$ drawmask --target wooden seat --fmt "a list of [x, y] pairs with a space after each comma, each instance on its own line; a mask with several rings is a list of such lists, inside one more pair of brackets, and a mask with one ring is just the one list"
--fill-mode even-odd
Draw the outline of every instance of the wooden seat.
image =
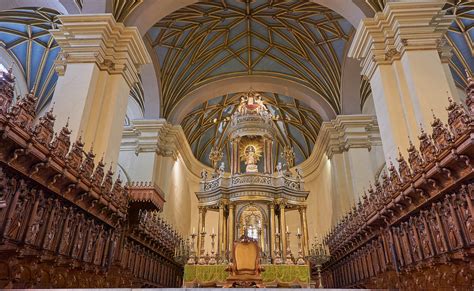
[[260, 266], [259, 257], [259, 248], [257, 242], [246, 237], [242, 237], [240, 241], [233, 243], [233, 263], [229, 264], [228, 268], [226, 269], [230, 274], [226, 280], [226, 285], [223, 287], [262, 287], [262, 282], [261, 273], [264, 269]]

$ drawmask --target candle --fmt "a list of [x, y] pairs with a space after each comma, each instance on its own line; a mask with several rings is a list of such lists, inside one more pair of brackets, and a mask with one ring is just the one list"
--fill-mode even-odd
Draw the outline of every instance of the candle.
[[287, 225], [286, 227], [286, 231], [289, 232], [289, 229]]
[[300, 228], [298, 228], [297, 231], [298, 234], [300, 234]]
[[192, 235], [193, 234], [195, 234], [195, 227], [193, 227]]
[[215, 233], [214, 226], [212, 229], [212, 234], [214, 234]]
[[276, 226], [276, 232], [278, 235], [279, 231], [278, 226]]

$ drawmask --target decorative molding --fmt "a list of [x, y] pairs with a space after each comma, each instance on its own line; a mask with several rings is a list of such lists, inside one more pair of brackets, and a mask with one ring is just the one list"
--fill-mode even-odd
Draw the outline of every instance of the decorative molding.
[[[366, 148], [369, 150], [374, 146], [382, 146], [377, 122], [375, 116], [369, 115], [339, 115], [332, 121], [323, 123], [312, 152], [309, 158], [294, 168], [301, 168], [304, 178], [318, 171], [325, 154], [329, 159], [335, 154], [345, 152], [352, 148]], [[121, 151], [128, 151], [133, 150], [137, 155], [144, 152], [155, 152], [162, 156], [176, 158], [180, 155], [188, 170], [196, 177], [200, 177], [202, 170], [204, 169], [212, 173], [213, 169], [205, 165], [196, 159], [180, 125], [172, 125], [164, 119], [157, 120], [132, 120], [131, 125], [124, 127]]]
[[49, 30], [56, 41], [61, 48], [63, 53], [58, 65], [58, 69], [60, 73], [66, 71], [68, 63], [96, 63], [101, 70], [105, 70], [111, 74], [122, 74], [131, 87], [136, 83], [140, 81], [138, 74], [138, 68], [142, 65], [151, 63], [151, 59], [137, 28], [133, 27], [126, 27], [121, 23], [117, 23], [112, 14], [85, 14], [81, 15], [57, 15], [62, 24], [58, 25], [58, 29]]
[[391, 2], [387, 3], [383, 11], [377, 13], [373, 18], [369, 18], [362, 20], [358, 27], [349, 51], [348, 55], [353, 58], [361, 60], [362, 74], [366, 76], [370, 79], [373, 75], [378, 65], [391, 64], [394, 60], [398, 59], [408, 50], [437, 50], [439, 41], [447, 31], [455, 16], [446, 15], [446, 11], [442, 10], [445, 1], [434, 1], [428, 2], [412, 1], [410, 2]]
[[195, 158], [182, 129], [180, 125], [173, 125], [169, 123], [164, 119], [156, 120], [132, 120], [130, 125], [124, 128], [121, 147], [121, 151], [128, 151], [133, 150], [137, 155], [146, 152], [156, 152], [159, 156], [171, 157], [175, 160], [180, 156], [186, 167], [196, 178], [200, 176], [201, 171], [204, 169], [212, 173], [213, 169], [205, 165]]
[[312, 153], [309, 158], [299, 165], [297, 167], [302, 169], [305, 179], [310, 175], [319, 171], [324, 154], [330, 159], [333, 155], [348, 151], [352, 148], [366, 148], [370, 151], [373, 146], [381, 146], [382, 144], [377, 121], [375, 116], [369, 115], [340, 115], [330, 122], [323, 122]]

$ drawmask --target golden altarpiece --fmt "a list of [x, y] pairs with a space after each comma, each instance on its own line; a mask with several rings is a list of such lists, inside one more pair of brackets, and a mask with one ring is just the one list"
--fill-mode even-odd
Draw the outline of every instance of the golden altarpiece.
[[[304, 190], [301, 170], [289, 171], [294, 165], [294, 154], [290, 146], [284, 148], [283, 157], [286, 162], [283, 167], [281, 162], [276, 163], [273, 148], [280, 137], [274, 123], [275, 118], [266, 107], [261, 96], [252, 91], [241, 96], [240, 103], [231, 117], [227, 137], [231, 147], [230, 172], [225, 172], [224, 162], [220, 162], [223, 153], [214, 148], [209, 155], [215, 170], [212, 174], [204, 170], [201, 174], [200, 191], [196, 193], [198, 200], [199, 215], [198, 222], [198, 232], [192, 234], [191, 255], [187, 265], [224, 265], [233, 261], [232, 254], [233, 243], [243, 237], [250, 238], [258, 243], [261, 264], [274, 265], [306, 265], [305, 257], [308, 253], [308, 231], [306, 217], [306, 202], [309, 192]], [[286, 224], [286, 215], [287, 211], [299, 211], [300, 225], [295, 234], [298, 238], [298, 252], [293, 255], [289, 243], [290, 231]], [[219, 213], [217, 240], [214, 232], [210, 235], [212, 250], [205, 250], [206, 231], [206, 214], [211, 210]]]

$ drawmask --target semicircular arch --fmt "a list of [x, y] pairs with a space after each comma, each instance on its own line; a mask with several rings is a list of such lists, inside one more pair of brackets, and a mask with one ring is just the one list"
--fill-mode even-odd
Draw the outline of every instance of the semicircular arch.
[[259, 75], [251, 75], [247, 76], [240, 76], [223, 79], [208, 83], [189, 93], [176, 105], [170, 116], [169, 121], [174, 124], [180, 124], [184, 117], [198, 105], [214, 97], [229, 94], [236, 93], [252, 89], [256, 91], [269, 92], [290, 96], [303, 102], [308, 106], [316, 111], [321, 117], [323, 121], [328, 121], [335, 118], [336, 114], [327, 101], [314, 91], [298, 83], [286, 79]]

